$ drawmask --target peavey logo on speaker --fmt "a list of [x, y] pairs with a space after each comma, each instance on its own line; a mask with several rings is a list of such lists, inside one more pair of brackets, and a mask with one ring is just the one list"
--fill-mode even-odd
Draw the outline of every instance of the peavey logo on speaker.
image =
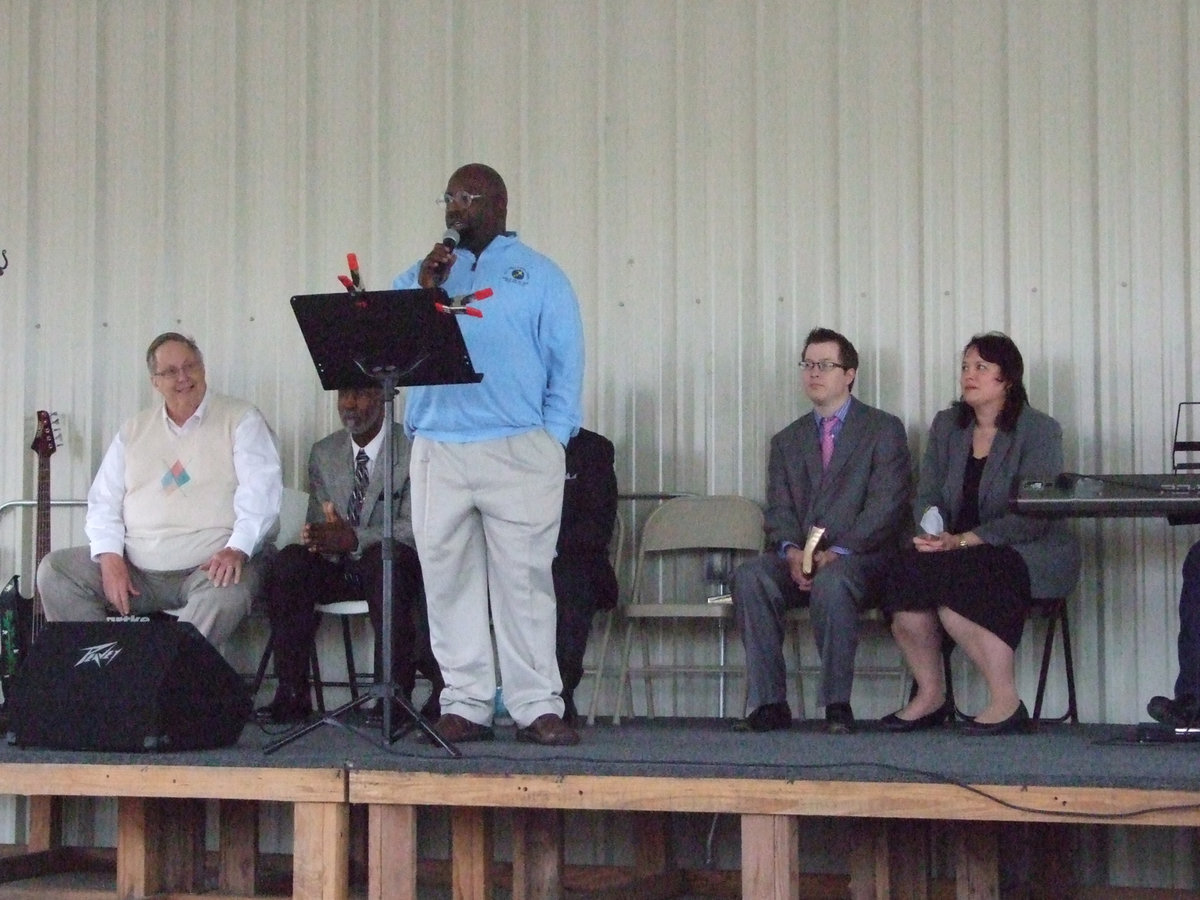
[[102, 667], [112, 662], [121, 652], [120, 643], [114, 642], [83, 648], [83, 655], [75, 664], [75, 668], [89, 663], [95, 663], [97, 667]]
[[[82, 648], [83, 654], [75, 664], [75, 668], [89, 663], [93, 663], [99, 668], [111, 663], [122, 651], [118, 641], [105, 643]], [[150, 622], [149, 617], [129, 615], [131, 616], [107, 617], [106, 622]]]

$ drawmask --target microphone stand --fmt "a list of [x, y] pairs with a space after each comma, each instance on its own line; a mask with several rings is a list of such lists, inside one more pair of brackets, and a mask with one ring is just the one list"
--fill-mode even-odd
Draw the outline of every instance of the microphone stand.
[[363, 370], [382, 385], [384, 402], [384, 425], [387, 429], [380, 460], [384, 473], [382, 551], [382, 634], [375, 637], [384, 643], [381, 650], [382, 674], [368, 691], [313, 722], [304, 724], [264, 747], [264, 754], [269, 754], [324, 725], [344, 727], [356, 734], [363, 733], [339, 721], [342, 716], [373, 699], [378, 699], [382, 709], [382, 741], [389, 746], [397, 737], [392, 728], [393, 703], [404, 711], [430, 738], [454, 758], [461, 758], [461, 751], [441, 736], [400, 691], [393, 678], [393, 590], [395, 551], [393, 509], [394, 501], [393, 443], [394, 437], [394, 399], [400, 376], [397, 367], [390, 365]]

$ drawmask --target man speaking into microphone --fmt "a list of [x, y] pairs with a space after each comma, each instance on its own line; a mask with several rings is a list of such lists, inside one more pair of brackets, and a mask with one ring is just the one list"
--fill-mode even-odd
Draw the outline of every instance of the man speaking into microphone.
[[493, 739], [492, 722], [497, 681], [489, 627], [489, 603], [505, 706], [518, 726], [516, 739], [544, 745], [577, 744], [579, 734], [563, 720], [560, 677], [556, 659], [556, 608], [552, 572], [564, 488], [566, 443], [579, 429], [584, 351], [581, 319], [574, 290], [559, 266], [506, 231], [507, 191], [501, 175], [486, 165], [469, 163], [452, 174], [443, 195], [446, 233], [425, 258], [394, 279], [394, 289], [442, 287], [453, 297], [491, 288], [480, 318], [460, 317], [459, 324], [476, 370], [485, 376], [479, 384], [409, 387], [407, 392], [404, 427], [412, 442], [410, 469], [413, 529], [425, 583], [432, 647], [445, 681], [436, 729], [450, 743]]

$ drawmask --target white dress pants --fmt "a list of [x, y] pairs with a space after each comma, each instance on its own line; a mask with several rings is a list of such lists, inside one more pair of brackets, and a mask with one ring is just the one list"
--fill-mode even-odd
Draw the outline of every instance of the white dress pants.
[[[492, 722], [497, 681], [494, 660], [498, 660], [505, 705], [518, 726], [525, 727], [545, 713], [562, 714], [561, 682], [556, 659], [556, 605], [551, 571], [559, 529], [565, 473], [565, 448], [545, 430], [540, 429], [511, 437], [468, 443], [439, 442], [417, 436], [412, 444], [410, 468], [413, 526], [425, 586], [432, 648], [445, 680], [440, 709], [486, 726]], [[493, 657], [489, 612], [495, 635], [495, 653]]]

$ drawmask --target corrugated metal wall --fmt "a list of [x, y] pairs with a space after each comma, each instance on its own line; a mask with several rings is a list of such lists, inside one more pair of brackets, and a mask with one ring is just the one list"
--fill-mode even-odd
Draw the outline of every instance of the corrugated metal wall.
[[[615, 439], [621, 490], [738, 493], [763, 498], [767, 437], [805, 409], [796, 364], [805, 332], [818, 322], [847, 332], [863, 355], [857, 393], [905, 420], [916, 453], [934, 412], [954, 397], [959, 348], [977, 330], [1008, 330], [1025, 352], [1032, 401], [1064, 424], [1069, 468], [1087, 472], [1164, 471], [1177, 401], [1196, 397], [1195, 334], [1200, 267], [1200, 6], [1186, 0], [983, 0], [555, 2], [534, 0], [376, 2], [3, 0], [0, 4], [0, 244], [10, 259], [0, 287], [7, 336], [0, 408], [0, 499], [33, 496], [32, 411], [58, 409], [67, 441], [51, 462], [55, 497], [82, 497], [116, 424], [151, 397], [141, 360], [148, 339], [166, 328], [193, 333], [205, 348], [212, 386], [257, 401], [281, 435], [288, 483], [300, 484], [309, 444], [335, 426], [286, 303], [290, 294], [334, 290], [348, 250], [359, 253], [369, 287], [383, 287], [442, 232], [434, 197], [460, 162], [486, 160], [506, 175], [512, 228], [564, 265], [580, 295], [588, 337], [587, 422]], [[1175, 596], [1182, 552], [1200, 533], [1153, 520], [1079, 524], [1088, 560], [1072, 607], [1084, 717], [1129, 722], [1174, 679]], [[0, 571], [29, 571], [28, 521], [0, 521]], [[697, 682], [682, 713], [712, 709], [712, 685]], [[861, 703], [867, 714], [886, 713], [895, 697], [867, 687]], [[1022, 686], [1033, 688], [1033, 650], [1022, 653]], [[80, 539], [59, 528], [55, 545]]]

